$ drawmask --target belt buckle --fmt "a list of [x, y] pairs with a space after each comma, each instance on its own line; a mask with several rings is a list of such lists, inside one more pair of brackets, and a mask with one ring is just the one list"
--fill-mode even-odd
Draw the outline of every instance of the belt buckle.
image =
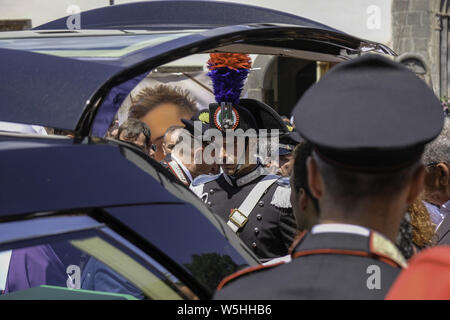
[[248, 221], [248, 217], [243, 214], [240, 210], [236, 209], [232, 209], [231, 214], [230, 212], [229, 220], [233, 222], [238, 228], [242, 228], [247, 222]]

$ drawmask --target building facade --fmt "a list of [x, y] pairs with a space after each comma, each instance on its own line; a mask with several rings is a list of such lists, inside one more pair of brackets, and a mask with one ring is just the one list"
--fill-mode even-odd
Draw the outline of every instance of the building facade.
[[443, 97], [449, 97], [449, 70], [448, 66], [449, 46], [449, 15], [448, 6], [449, 4], [447, 0], [393, 0], [392, 5], [392, 37], [393, 49], [400, 55], [397, 59], [410, 67], [417, 73], [422, 75], [438, 96]]

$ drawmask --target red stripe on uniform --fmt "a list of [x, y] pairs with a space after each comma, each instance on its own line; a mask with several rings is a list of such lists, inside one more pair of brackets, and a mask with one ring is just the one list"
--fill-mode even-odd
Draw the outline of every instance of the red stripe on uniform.
[[216, 290], [218, 291], [221, 290], [224, 285], [233, 280], [241, 276], [254, 271], [265, 269], [277, 266], [286, 263], [283, 261], [279, 261], [281, 262], [271, 265], [260, 265], [252, 267], [247, 268], [232, 274], [224, 278], [219, 284]]

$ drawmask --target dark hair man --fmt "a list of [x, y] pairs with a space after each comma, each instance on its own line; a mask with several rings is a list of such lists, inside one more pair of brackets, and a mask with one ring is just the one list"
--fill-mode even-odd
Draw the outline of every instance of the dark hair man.
[[203, 175], [218, 174], [218, 167], [216, 163], [209, 164], [202, 160], [203, 152], [206, 144], [199, 140], [196, 144], [192, 133], [182, 127], [172, 151], [165, 159], [162, 163], [166, 168], [186, 186], [190, 186], [191, 182], [198, 176]]
[[437, 227], [438, 240], [440, 244], [450, 244], [450, 118], [446, 116], [444, 127], [440, 135], [432, 142], [426, 146], [424, 156], [424, 163], [426, 166], [425, 190], [424, 197], [426, 206], [432, 221]]
[[[286, 255], [296, 233], [296, 226], [289, 198], [290, 190], [288, 181], [276, 175], [267, 175], [261, 163], [256, 161], [256, 141], [259, 129], [279, 129], [278, 124], [284, 124], [277, 114], [268, 106], [251, 99], [241, 99], [239, 105], [231, 106], [228, 111], [226, 106], [215, 103], [209, 105], [209, 126], [223, 136], [220, 153], [216, 155], [222, 170], [221, 174], [214, 176], [201, 176], [193, 181], [191, 188], [218, 216], [225, 220], [227, 224], [260, 259], [265, 260]], [[245, 133], [251, 132], [255, 135], [245, 137]], [[238, 145], [238, 140], [244, 144], [241, 149]], [[229, 117], [222, 117], [225, 113]], [[253, 146], [255, 153], [251, 151]]]
[[169, 127], [164, 135], [162, 144], [162, 148], [164, 155], [165, 161], [170, 154], [171, 154], [184, 127], [176, 125], [174, 126]]
[[222, 299], [383, 299], [402, 267], [407, 266], [404, 258], [393, 243], [398, 233], [400, 222], [408, 207], [422, 191], [425, 172], [421, 159], [425, 144], [435, 138], [442, 129], [443, 115], [439, 101], [427, 85], [413, 73], [399, 64], [378, 55], [365, 55], [335, 67], [305, 93], [294, 108], [295, 126], [302, 137], [313, 144], [314, 150], [307, 163], [308, 183], [312, 195], [318, 199], [320, 208], [319, 222], [294, 245], [291, 262], [232, 275], [224, 280], [219, 286], [215, 298]]
[[307, 159], [312, 155], [313, 145], [309, 142], [301, 142], [295, 149], [293, 153], [294, 162], [293, 164], [293, 168], [290, 180], [291, 190], [291, 202], [298, 229], [302, 231], [311, 229], [319, 221], [319, 204], [317, 199], [312, 194], [308, 185]]
[[129, 113], [129, 117], [138, 119], [147, 124], [152, 133], [152, 143], [156, 145], [155, 159], [159, 161], [163, 160], [164, 156], [162, 149], [162, 142], [165, 133], [170, 126], [177, 125], [183, 125], [180, 119], [189, 119], [196, 113], [196, 105], [195, 100], [191, 97], [187, 91], [177, 87], [173, 87], [165, 85], [159, 85], [153, 88], [146, 88], [140, 91], [137, 97], [137, 102], [130, 107]]
[[279, 141], [279, 159], [278, 164], [279, 168], [277, 174], [285, 177], [289, 177], [293, 169], [294, 161], [294, 150], [297, 144], [302, 140], [298, 133], [294, 131], [290, 131], [281, 137]]
[[151, 142], [151, 132], [146, 124], [136, 119], [129, 118], [119, 127], [118, 131], [117, 136], [119, 140], [131, 143], [137, 146], [143, 150], [147, 154], [151, 157], [153, 157], [154, 153]]

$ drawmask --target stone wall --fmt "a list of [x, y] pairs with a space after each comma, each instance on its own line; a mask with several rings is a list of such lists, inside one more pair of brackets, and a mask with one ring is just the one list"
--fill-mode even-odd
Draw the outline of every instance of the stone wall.
[[408, 53], [411, 54], [416, 54], [423, 59], [427, 68], [427, 73], [423, 76], [427, 82], [438, 95], [440, 91], [440, 45], [440, 18], [438, 14], [441, 4], [441, 0], [392, 0], [392, 30], [393, 48], [399, 55]]
[[0, 20], [0, 31], [9, 31], [24, 30], [31, 29], [31, 20], [29, 19], [11, 20], [7, 19], [9, 20]]

